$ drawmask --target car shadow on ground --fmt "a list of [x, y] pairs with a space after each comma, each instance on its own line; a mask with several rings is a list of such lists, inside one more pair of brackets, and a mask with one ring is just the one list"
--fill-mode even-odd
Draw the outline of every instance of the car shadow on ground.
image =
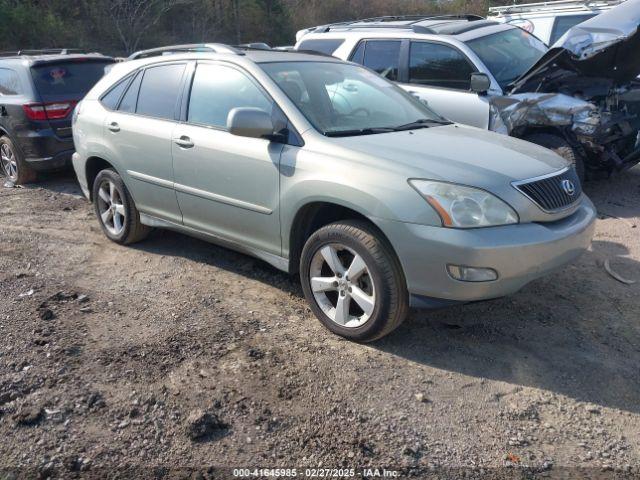
[[[582, 401], [636, 413], [640, 412], [640, 309], [637, 285], [623, 286], [608, 276], [601, 266], [601, 256], [594, 252], [605, 250], [624, 256], [627, 251], [624, 246], [610, 242], [594, 242], [594, 251], [586, 252], [579, 267], [571, 267], [526, 286], [521, 292], [505, 298], [436, 310], [415, 312], [396, 332], [376, 343], [375, 348], [417, 363], [478, 378], [483, 378], [547, 390]], [[626, 262], [631, 262], [637, 277], [640, 281], [640, 263], [626, 256]], [[575, 274], [591, 277], [582, 284], [576, 280]]]
[[[457, 306], [439, 310], [413, 310], [408, 320], [396, 331], [371, 346], [387, 353], [421, 364], [482, 379], [488, 379], [548, 390], [577, 400], [640, 413], [640, 376], [637, 369], [640, 361], [640, 303], [636, 302], [631, 311], [625, 310], [634, 300], [627, 300], [627, 307], [617, 305], [618, 298], [608, 298], [607, 288], [615, 287], [638, 293], [636, 286], [623, 286], [610, 277], [602, 267], [602, 258], [609, 258], [625, 265], [621, 271], [628, 277], [640, 280], [640, 263], [629, 257], [625, 246], [612, 242], [595, 241], [592, 251], [586, 253], [579, 266], [570, 266], [557, 273], [534, 282], [515, 295], [490, 301]], [[303, 298], [297, 277], [287, 275], [259, 260], [176, 233], [167, 231], [156, 231], [149, 240], [133, 247], [155, 255], [178, 256], [200, 263], [211, 265], [277, 288]], [[583, 284], [576, 280], [575, 274], [589, 279]]]
[[598, 209], [598, 213], [603, 217], [610, 217], [623, 219], [623, 220], [635, 217], [640, 217], [640, 164], [627, 171], [616, 174], [610, 178], [590, 181], [585, 183], [584, 188], [585, 193], [589, 196]]
[[[488, 379], [543, 389], [583, 401], [634, 412], [640, 412], [640, 321], [640, 305], [637, 286], [622, 286], [606, 274], [601, 264], [603, 258], [617, 259], [640, 281], [640, 263], [630, 257], [624, 244], [595, 240], [592, 251], [586, 253], [578, 266], [570, 266], [562, 271], [534, 282], [515, 295], [500, 299], [437, 310], [415, 311], [397, 331], [372, 345], [376, 349], [421, 364], [482, 379]], [[257, 259], [171, 231], [155, 230], [149, 239], [131, 247], [154, 255], [175, 256], [217, 267], [276, 287], [302, 298], [298, 277], [285, 274]], [[623, 177], [587, 184], [587, 193], [594, 198], [597, 207], [621, 204], [639, 193], [640, 170], [629, 177]], [[56, 192], [77, 194], [68, 176], [58, 174], [37, 186]], [[624, 204], [629, 217], [640, 216], [640, 202]], [[626, 305], [618, 305], [621, 297]]]
[[83, 197], [83, 194], [75, 174], [72, 170], [62, 170], [62, 171], [43, 173], [39, 174], [36, 182], [31, 183], [20, 186], [17, 188], [30, 189], [45, 189], [51, 191], [51, 192]]

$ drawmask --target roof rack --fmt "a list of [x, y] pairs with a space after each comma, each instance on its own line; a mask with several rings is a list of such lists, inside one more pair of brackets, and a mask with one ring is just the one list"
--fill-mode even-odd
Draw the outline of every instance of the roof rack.
[[623, 2], [625, 0], [557, 0], [555, 1], [540, 2], [525, 4], [511, 5], [492, 7], [489, 8], [489, 14], [494, 16], [518, 13], [528, 13], [542, 11], [563, 11], [580, 10], [584, 8], [595, 9], [606, 7], [613, 7]]
[[228, 45], [217, 43], [213, 43], [209, 44], [191, 44], [160, 47], [136, 52], [129, 56], [128, 59], [131, 60], [156, 56], [168, 55], [189, 52], [202, 52], [225, 53], [240, 55], [244, 55], [244, 53], [237, 49]]
[[[444, 15], [412, 15], [382, 16], [336, 23], [324, 25], [309, 29], [308, 32], [323, 33], [338, 28], [343, 29], [368, 28], [410, 29], [417, 33], [434, 33], [428, 26], [418, 25], [421, 22], [429, 20], [463, 20], [470, 21], [484, 20], [484, 17], [469, 14], [457, 15], [454, 14], [450, 15]], [[405, 23], [390, 23], [392, 22], [407, 22]]]
[[25, 56], [48, 55], [63, 55], [81, 53], [88, 53], [87, 50], [79, 48], [52, 48], [48, 49], [26, 49], [11, 51], [0, 52], [1, 57]]

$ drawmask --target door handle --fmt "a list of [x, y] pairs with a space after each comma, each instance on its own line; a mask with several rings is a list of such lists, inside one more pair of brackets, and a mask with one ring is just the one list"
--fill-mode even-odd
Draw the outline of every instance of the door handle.
[[113, 122], [111, 123], [110, 123], [108, 127], [110, 131], [115, 133], [120, 131], [120, 128], [118, 124], [119, 123]]
[[187, 136], [181, 136], [180, 138], [174, 139], [174, 143], [180, 147], [185, 149], [194, 147], [194, 144], [192, 140]]

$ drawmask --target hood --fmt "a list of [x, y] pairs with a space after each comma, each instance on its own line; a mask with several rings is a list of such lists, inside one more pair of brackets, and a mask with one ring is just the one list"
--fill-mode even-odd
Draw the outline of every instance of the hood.
[[628, 82], [640, 75], [640, 57], [637, 53], [640, 46], [640, 0], [629, 0], [607, 11], [571, 28], [549, 49], [545, 55], [514, 83], [511, 92], [513, 93], [526, 91], [532, 83], [543, 84], [545, 78], [556, 77], [564, 72], [568, 72], [587, 77], [608, 78], [618, 84]]
[[449, 181], [489, 189], [497, 183], [508, 184], [513, 181], [531, 178], [551, 173], [567, 166], [567, 162], [551, 151], [528, 142], [476, 128], [459, 125], [449, 125], [424, 129], [362, 136], [335, 138], [331, 139], [332, 146], [344, 147], [344, 156], [356, 157], [370, 163], [371, 159], [378, 159], [391, 169], [397, 171], [401, 168], [410, 176]]

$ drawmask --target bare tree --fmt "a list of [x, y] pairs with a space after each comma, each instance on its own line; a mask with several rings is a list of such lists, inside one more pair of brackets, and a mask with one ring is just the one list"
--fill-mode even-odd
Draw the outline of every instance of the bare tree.
[[192, 0], [113, 0], [106, 5], [106, 13], [111, 20], [124, 49], [127, 53], [131, 53], [137, 50], [141, 41], [153, 26], [154, 27], [167, 12], [177, 6], [190, 4]]

